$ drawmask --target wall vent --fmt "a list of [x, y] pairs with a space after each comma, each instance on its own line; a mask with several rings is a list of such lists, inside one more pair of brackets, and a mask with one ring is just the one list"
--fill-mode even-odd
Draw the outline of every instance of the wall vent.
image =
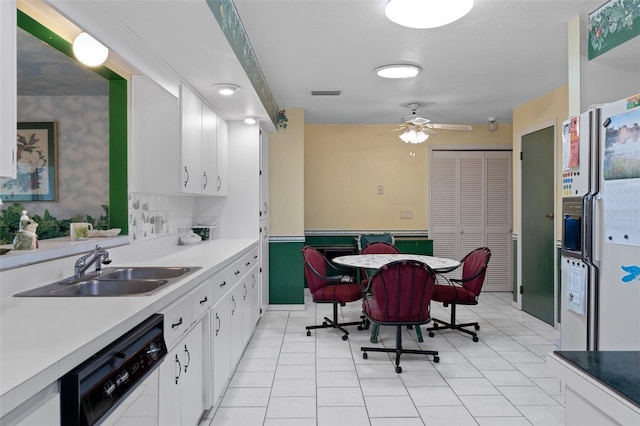
[[313, 90], [315, 91], [311, 91], [311, 95], [314, 96], [337, 96], [341, 95], [341, 91], [339, 90]]

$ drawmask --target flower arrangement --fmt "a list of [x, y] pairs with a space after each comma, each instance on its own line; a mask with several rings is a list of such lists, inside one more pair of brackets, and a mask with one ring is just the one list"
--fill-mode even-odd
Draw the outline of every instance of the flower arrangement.
[[286, 129], [287, 127], [288, 119], [286, 115], [286, 110], [282, 109], [278, 111], [277, 118], [277, 125], [278, 127]]

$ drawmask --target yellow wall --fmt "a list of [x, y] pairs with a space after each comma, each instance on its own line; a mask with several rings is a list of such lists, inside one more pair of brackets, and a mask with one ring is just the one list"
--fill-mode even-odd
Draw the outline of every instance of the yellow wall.
[[288, 124], [286, 129], [279, 129], [269, 135], [269, 202], [270, 236], [304, 236], [304, 196], [305, 192], [304, 183], [304, 110], [291, 108], [286, 110]]
[[[555, 156], [554, 163], [556, 188], [555, 192], [556, 200], [555, 204], [556, 208], [555, 217], [559, 217], [561, 206], [561, 193], [560, 189], [561, 181], [557, 176], [561, 176], [562, 142], [562, 122], [568, 118], [568, 86], [565, 85], [513, 110], [513, 139], [514, 143], [513, 160], [513, 176], [514, 192], [513, 203], [514, 233], [520, 233], [521, 197], [521, 183], [520, 179], [521, 167], [519, 156], [521, 149], [521, 137], [532, 132], [555, 124]], [[561, 231], [561, 221], [556, 220], [556, 239], [558, 239]]]
[[[429, 139], [429, 143], [415, 145], [406, 144], [399, 139], [394, 125], [331, 125], [309, 124], [305, 126], [304, 172], [305, 180], [305, 203], [304, 226], [305, 230], [428, 230], [428, 181], [429, 146], [460, 146], [506, 144], [510, 146], [512, 133], [510, 124], [500, 124], [498, 131], [491, 133], [486, 128], [486, 123], [479, 123], [470, 132], [439, 130], [440, 135]], [[413, 219], [400, 219], [400, 211], [410, 211]], [[383, 194], [379, 195], [377, 191], [379, 185], [383, 185]]]

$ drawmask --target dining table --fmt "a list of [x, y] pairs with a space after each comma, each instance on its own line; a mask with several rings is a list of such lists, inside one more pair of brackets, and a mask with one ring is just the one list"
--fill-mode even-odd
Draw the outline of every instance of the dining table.
[[[445, 273], [450, 272], [460, 267], [461, 262], [454, 259], [423, 255], [411, 254], [396, 253], [392, 254], [361, 254], [340, 256], [331, 259], [331, 262], [347, 267], [376, 270], [391, 262], [405, 260], [412, 260], [419, 261], [428, 265], [435, 273]], [[379, 328], [380, 327], [374, 324], [372, 330], [370, 339], [371, 343], [377, 343]], [[417, 337], [419, 342], [423, 342], [423, 337], [419, 326], [415, 326]]]

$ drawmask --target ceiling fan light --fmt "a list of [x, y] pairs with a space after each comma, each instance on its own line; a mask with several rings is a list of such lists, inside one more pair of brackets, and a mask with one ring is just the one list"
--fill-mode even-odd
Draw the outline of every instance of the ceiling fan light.
[[412, 78], [417, 76], [422, 70], [419, 66], [411, 64], [392, 64], [379, 67], [374, 70], [379, 77], [393, 79], [399, 79]]
[[434, 28], [446, 25], [455, 21], [466, 15], [473, 7], [473, 0], [390, 0], [385, 8], [385, 13], [388, 19], [395, 23], [406, 27], [419, 29]]
[[408, 130], [399, 135], [400, 138], [403, 142], [408, 143], [416, 144], [425, 142], [429, 137], [429, 135], [421, 131], [417, 131], [413, 130]]
[[108, 56], [109, 52], [108, 48], [103, 45], [86, 32], [82, 32], [73, 40], [72, 49], [75, 56], [80, 62], [88, 66], [93, 67], [101, 65], [105, 62]]
[[240, 86], [235, 84], [229, 83], [218, 83], [213, 85], [213, 86], [218, 92], [220, 94], [224, 96], [228, 96], [233, 95], [239, 88], [240, 90]]

